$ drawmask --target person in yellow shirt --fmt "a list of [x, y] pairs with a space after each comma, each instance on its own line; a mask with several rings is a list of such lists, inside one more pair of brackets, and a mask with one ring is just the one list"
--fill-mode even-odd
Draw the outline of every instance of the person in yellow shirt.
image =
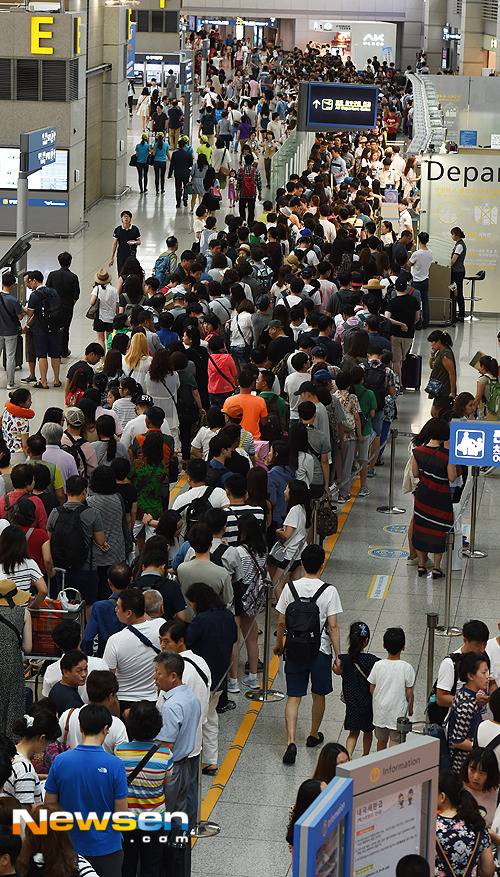
[[204, 154], [207, 159], [208, 164], [211, 165], [211, 160], [213, 149], [206, 137], [200, 134], [200, 144], [197, 149], [197, 154]]

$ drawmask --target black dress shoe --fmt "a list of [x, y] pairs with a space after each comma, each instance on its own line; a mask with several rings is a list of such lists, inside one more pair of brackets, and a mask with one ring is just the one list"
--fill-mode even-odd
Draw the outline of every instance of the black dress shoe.
[[282, 760], [284, 764], [288, 765], [292, 765], [295, 763], [297, 754], [297, 746], [293, 743], [288, 744], [288, 745]]

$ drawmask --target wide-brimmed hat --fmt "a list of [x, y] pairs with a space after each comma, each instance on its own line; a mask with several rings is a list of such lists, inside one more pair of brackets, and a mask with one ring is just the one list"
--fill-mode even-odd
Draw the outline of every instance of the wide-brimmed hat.
[[370, 278], [372, 279], [369, 279], [366, 285], [367, 290], [368, 289], [374, 289], [381, 290], [382, 288], [381, 284], [379, 279], [375, 278]]
[[104, 284], [110, 282], [110, 276], [108, 272], [105, 268], [101, 268], [95, 275], [95, 279], [96, 283], [100, 284]]
[[30, 597], [29, 591], [18, 590], [15, 583], [9, 579], [0, 580], [0, 606], [17, 605], [24, 605], [29, 601]]

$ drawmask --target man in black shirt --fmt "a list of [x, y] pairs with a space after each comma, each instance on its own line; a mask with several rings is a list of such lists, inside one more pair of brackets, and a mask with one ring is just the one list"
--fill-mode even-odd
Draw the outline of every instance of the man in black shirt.
[[168, 138], [170, 147], [176, 149], [178, 144], [180, 133], [181, 123], [183, 116], [182, 110], [178, 105], [177, 100], [173, 100], [172, 104], [167, 113], [168, 119]]
[[280, 363], [287, 355], [295, 352], [295, 345], [293, 339], [285, 334], [281, 320], [271, 320], [267, 330], [271, 340], [268, 347], [267, 355], [270, 368], [274, 367]]
[[165, 113], [161, 104], [158, 104], [155, 113], [153, 117], [153, 129], [154, 133], [164, 133], [166, 128], [167, 122], [167, 117]]
[[[142, 573], [132, 585], [144, 591], [152, 589], [158, 591], [163, 599], [164, 615], [166, 619], [188, 620], [187, 615], [186, 603], [179, 584], [177, 580], [164, 577], [168, 564], [168, 546], [162, 537], [152, 537], [146, 544], [143, 554], [142, 567]], [[150, 545], [151, 541], [155, 544]]]
[[401, 380], [401, 372], [402, 362], [410, 351], [413, 341], [415, 329], [415, 324], [418, 320], [420, 312], [420, 307], [415, 295], [408, 295], [407, 290], [408, 283], [404, 276], [399, 276], [395, 281], [396, 296], [386, 304], [385, 317], [390, 320], [392, 326], [391, 335], [393, 362], [393, 369]]
[[58, 255], [60, 269], [49, 273], [47, 280], [47, 286], [56, 290], [61, 301], [62, 320], [61, 343], [62, 350], [60, 354], [64, 357], [70, 356], [69, 343], [69, 334], [73, 313], [74, 306], [80, 295], [79, 277], [69, 269], [72, 262], [72, 255], [66, 251]]
[[110, 268], [112, 266], [116, 255], [118, 274], [120, 272], [128, 256], [137, 256], [137, 246], [141, 244], [140, 232], [137, 226], [132, 224], [132, 213], [125, 209], [121, 214], [121, 225], [115, 228], [113, 235], [113, 242], [112, 255], [109, 264]]
[[49, 700], [55, 707], [59, 716], [68, 709], [82, 707], [84, 703], [79, 693], [78, 687], [84, 685], [87, 677], [88, 660], [86, 655], [77, 648], [64, 653], [60, 660], [60, 666], [62, 677], [61, 681], [56, 683], [49, 692]]

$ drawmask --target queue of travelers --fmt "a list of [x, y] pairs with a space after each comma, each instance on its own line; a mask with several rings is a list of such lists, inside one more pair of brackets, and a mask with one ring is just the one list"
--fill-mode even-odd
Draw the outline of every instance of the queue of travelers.
[[[147, 272], [141, 261], [141, 232], [126, 209], [113, 233], [109, 264], [98, 269], [86, 312], [96, 335], [60, 381], [61, 358], [68, 354], [72, 309], [81, 291], [68, 253], [59, 255], [60, 270], [45, 277], [36, 269], [24, 276], [30, 295], [23, 309], [12, 294], [16, 279], [5, 273], [1, 289], [7, 312], [0, 315], [10, 395], [1, 417], [0, 468], [0, 730], [0, 778], [4, 795], [34, 809], [42, 802], [42, 776], [47, 807], [68, 810], [183, 811], [196, 824], [200, 774], [214, 777], [219, 769], [219, 724], [242, 692], [260, 689], [259, 615], [270, 592], [277, 609], [274, 654], [285, 656], [287, 745], [281, 760], [291, 767], [300, 756], [297, 722], [301, 701], [311, 685], [312, 707], [308, 749], [325, 744], [322, 722], [334, 674], [342, 680], [345, 746], [327, 741], [321, 751], [314, 777], [301, 785], [285, 836], [292, 848], [294, 824], [361, 742], [363, 756], [398, 742], [397, 718], [413, 714], [415, 670], [404, 658], [406, 636], [399, 626], [385, 630], [382, 655], [371, 654], [369, 625], [361, 620], [342, 626], [342, 589], [325, 581], [324, 520], [340, 506], [369, 497], [369, 478], [381, 477], [386, 443], [400, 393], [419, 388], [419, 360], [410, 353], [416, 332], [428, 329], [429, 235], [412, 230], [418, 211], [418, 165], [404, 159], [392, 135], [411, 126], [411, 106], [402, 72], [374, 57], [364, 72], [317, 50], [245, 52], [238, 42], [223, 49], [231, 74], [211, 56], [201, 110], [198, 154], [183, 137], [181, 108], [172, 90], [163, 102], [158, 88], [140, 96], [137, 112], [146, 131], [135, 151], [140, 188], [146, 193], [151, 162], [158, 196], [164, 191], [166, 174], [174, 176], [177, 206], [194, 210], [192, 242], [183, 250], [173, 234]], [[447, 874], [446, 862], [479, 864], [482, 876], [493, 877], [491, 844], [496, 844], [500, 708], [497, 702], [500, 644], [480, 619], [464, 624], [464, 644], [458, 657], [443, 659], [432, 700], [440, 709], [449, 761], [440, 778], [436, 875]], [[430, 334], [429, 419], [414, 440], [407, 473], [415, 499], [408, 562], [420, 577], [442, 578], [441, 562], [468, 470], [448, 464], [449, 424], [452, 417], [498, 419], [498, 362], [487, 354], [479, 359], [476, 395], [461, 393], [450, 333], [435, 329]], [[372, 133], [317, 135], [305, 169], [259, 207], [274, 150], [294, 127], [294, 88], [299, 70], [302, 77], [375, 82], [381, 86], [379, 123]], [[110, 830], [88, 834], [73, 828], [59, 877], [160, 876], [168, 871], [159, 836], [150, 831], [150, 844], [138, 845]], [[34, 650], [31, 611], [57, 595], [62, 584], [77, 589], [87, 605], [84, 633], [69, 619], [51, 631], [58, 657], [45, 671], [41, 700], [31, 705], [25, 698], [22, 655]], [[0, 830], [0, 859], [28, 874], [35, 853], [28, 841], [17, 845]], [[452, 273], [459, 321], [463, 318], [464, 234], [454, 227]], [[29, 374], [15, 387], [15, 344], [19, 330], [25, 335]], [[378, 222], [381, 202], [392, 191], [399, 203], [399, 226]], [[62, 407], [42, 408], [50, 360]], [[305, 639], [297, 611], [307, 597], [313, 607]], [[411, 862], [398, 865], [400, 877], [423, 873]], [[218, 214], [232, 182], [234, 195], [222, 220]], [[31, 421], [43, 412], [43, 423], [35, 432]]]

